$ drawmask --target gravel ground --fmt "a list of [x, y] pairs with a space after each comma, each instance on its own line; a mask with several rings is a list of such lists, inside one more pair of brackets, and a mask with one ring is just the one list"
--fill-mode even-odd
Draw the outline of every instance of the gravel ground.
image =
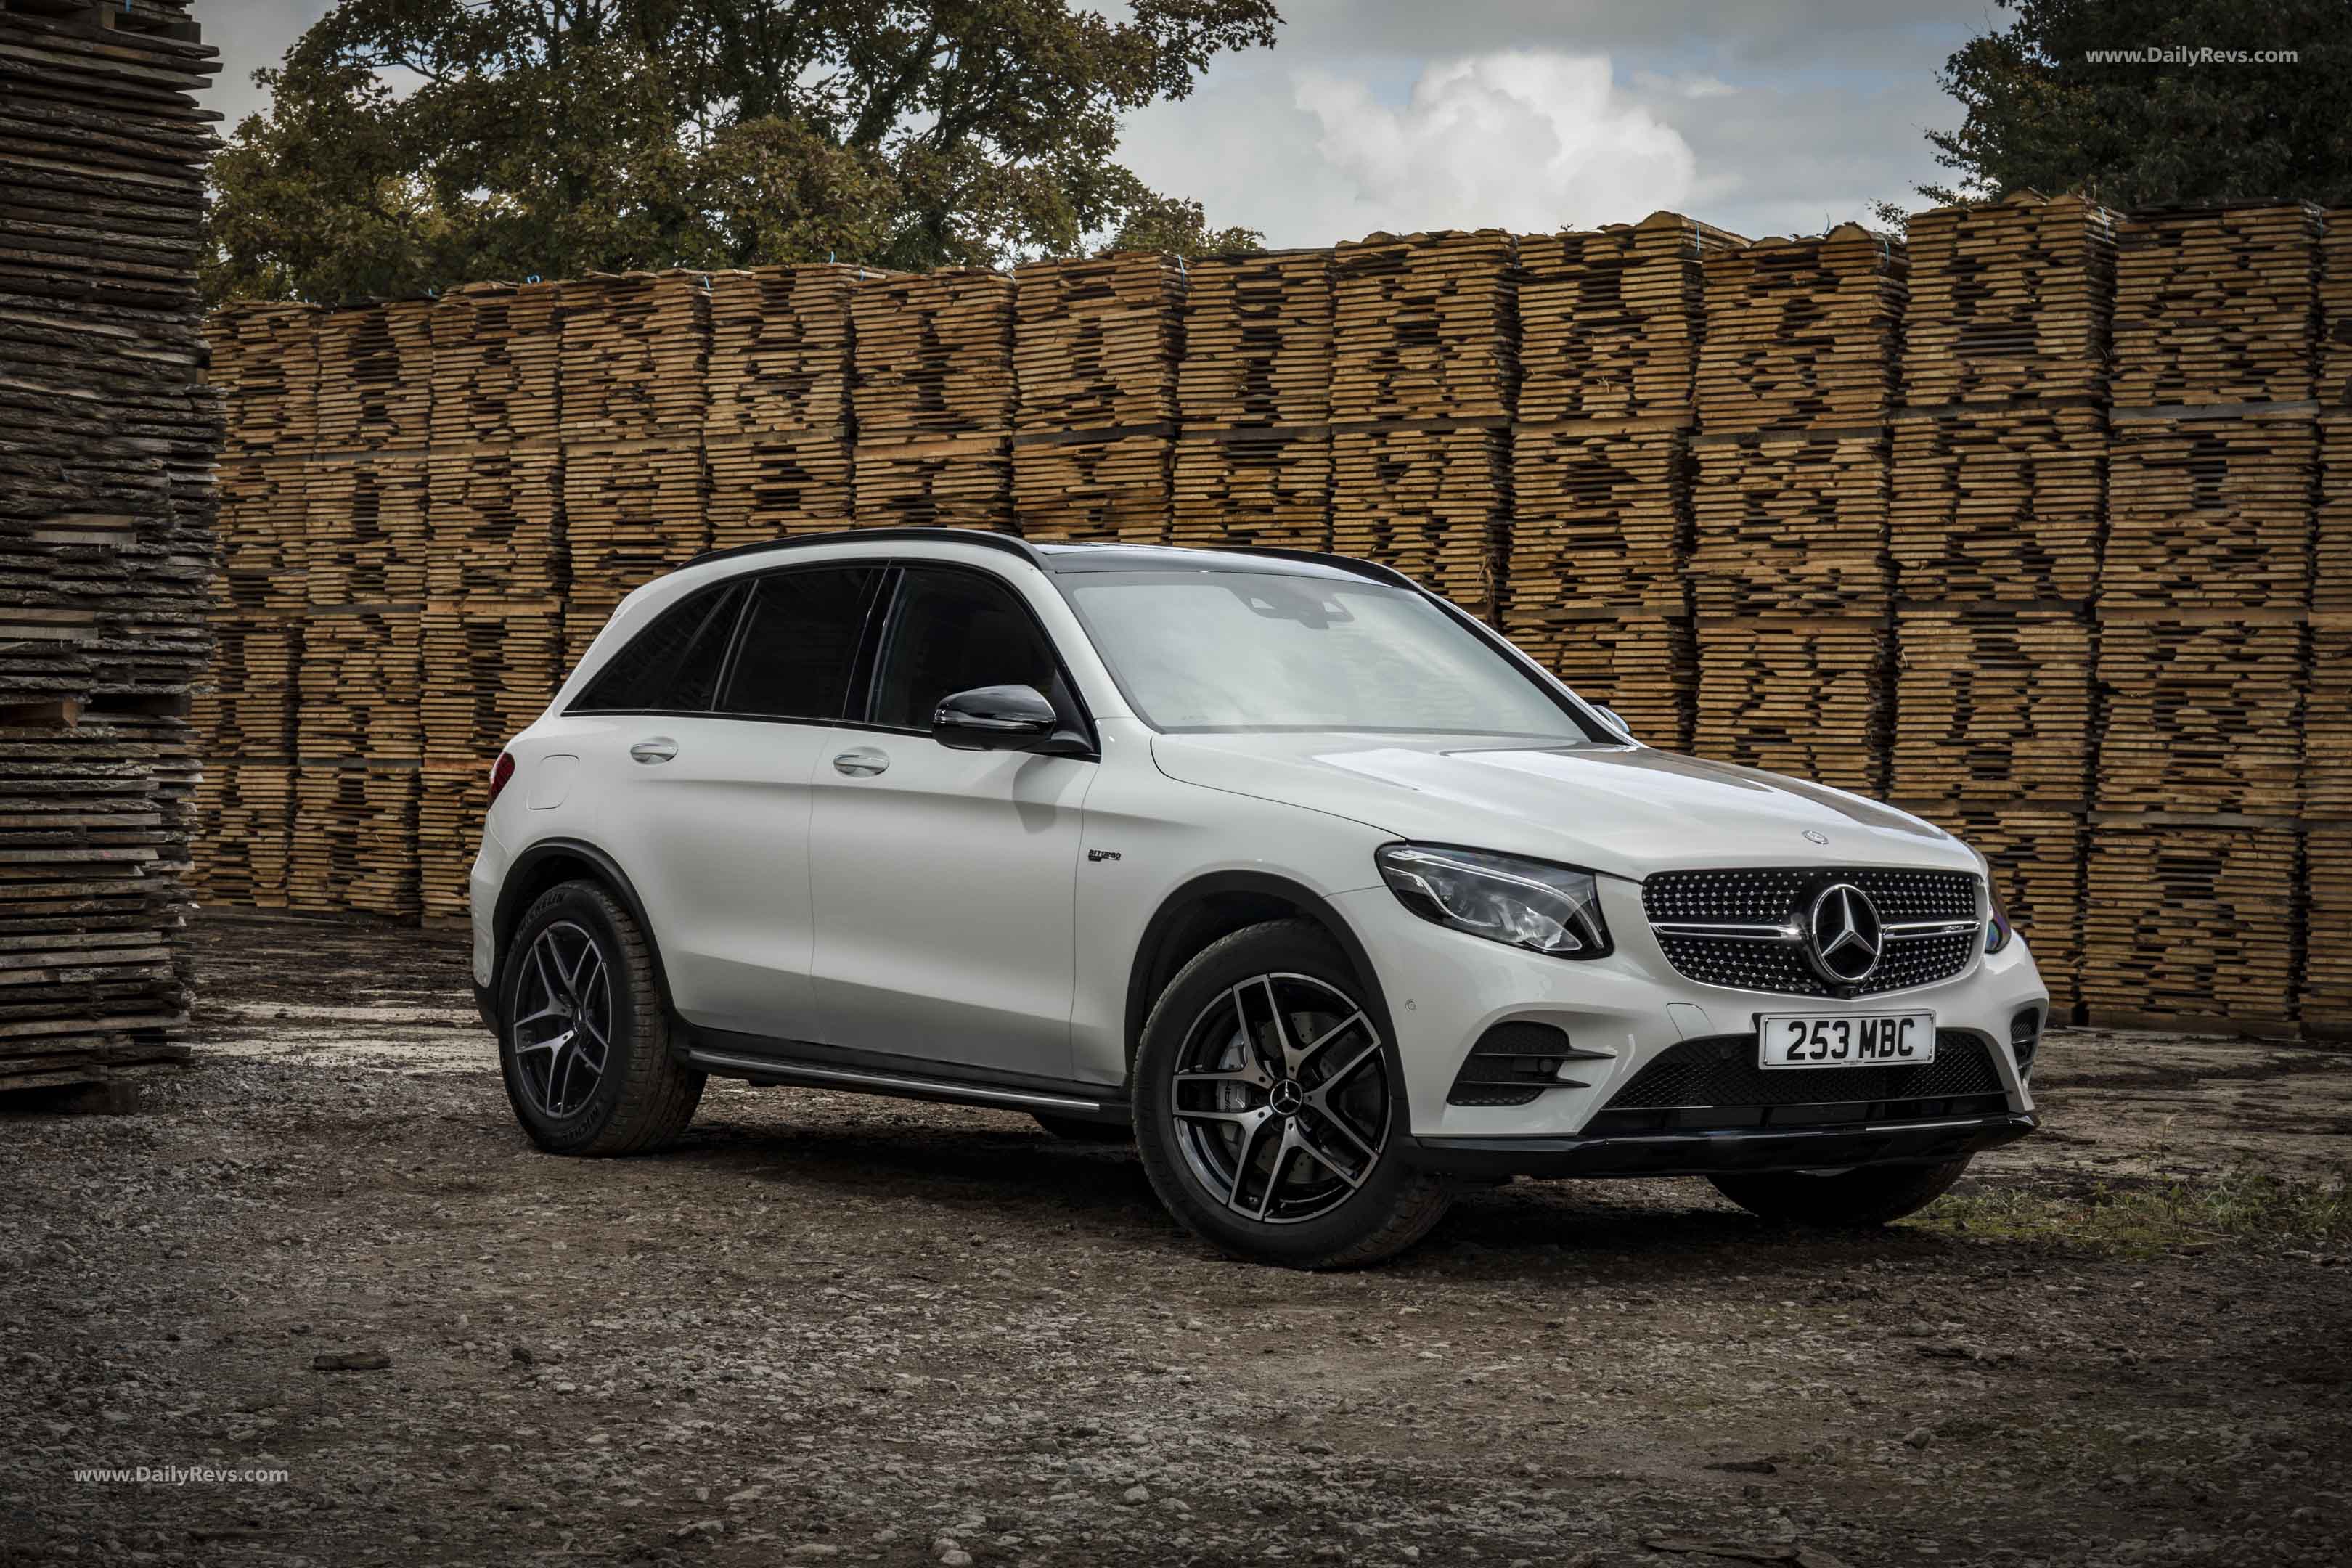
[[[2133, 1247], [1923, 1223], [1861, 1237], [1790, 1235], [1750, 1220], [1698, 1183], [1521, 1184], [1469, 1196], [1427, 1244], [1380, 1270], [1303, 1276], [1227, 1262], [1174, 1229], [1128, 1151], [1061, 1145], [1012, 1115], [716, 1083], [685, 1146], [649, 1160], [572, 1163], [535, 1154], [514, 1127], [466, 992], [459, 937], [345, 924], [208, 917], [196, 1061], [125, 1117], [1, 1114], [0, 1563], [1187, 1563], [1689, 1564], [2340, 1564], [2352, 1559], [2352, 1258], [2327, 1245], [2219, 1231]], [[2051, 1199], [2247, 1169], [2339, 1182], [2352, 1131], [2352, 1056], [2240, 1042], [2076, 1030], [2045, 1047], [2045, 1133], [1983, 1160], [1962, 1191]], [[284, 1471], [100, 1482], [77, 1468]]]

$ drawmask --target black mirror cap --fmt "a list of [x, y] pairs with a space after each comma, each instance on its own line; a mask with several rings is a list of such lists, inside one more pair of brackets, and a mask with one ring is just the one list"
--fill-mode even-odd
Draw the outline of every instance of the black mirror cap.
[[1064, 729], [1055, 705], [1035, 689], [1024, 685], [1000, 685], [971, 689], [944, 698], [932, 716], [932, 738], [950, 749], [973, 751], [1005, 750], [1059, 755], [1091, 754], [1083, 737]]

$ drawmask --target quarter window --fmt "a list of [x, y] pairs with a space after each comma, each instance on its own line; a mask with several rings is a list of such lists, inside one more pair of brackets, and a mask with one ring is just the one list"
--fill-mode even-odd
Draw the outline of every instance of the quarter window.
[[573, 710], [701, 712], [710, 708], [741, 598], [740, 584], [730, 582], [690, 595], [661, 614], [606, 663], [573, 705]]
[[1008, 586], [975, 573], [908, 566], [898, 594], [875, 684], [872, 722], [889, 727], [927, 731], [940, 700], [956, 692], [983, 686], [1012, 684], [1031, 686], [1067, 710], [1067, 696], [1058, 691], [1058, 668], [1052, 650], [1026, 607]]
[[829, 721], [841, 717], [876, 569], [856, 567], [788, 572], [759, 578], [752, 585], [739, 648], [719, 708], [723, 712]]

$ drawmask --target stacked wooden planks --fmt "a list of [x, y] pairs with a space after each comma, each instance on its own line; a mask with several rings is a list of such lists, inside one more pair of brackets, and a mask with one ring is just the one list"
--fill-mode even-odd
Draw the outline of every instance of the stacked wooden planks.
[[1706, 331], [1696, 369], [1695, 540], [1690, 570], [1696, 609], [1699, 676], [1694, 742], [1698, 752], [1874, 793], [1881, 792], [1891, 714], [1891, 560], [1888, 548], [1888, 422], [1895, 405], [1897, 335], [1909, 268], [1900, 243], [1849, 224], [1814, 239], [1769, 239], [1745, 248], [1720, 248], [1704, 258]]
[[197, 808], [188, 700], [210, 654], [205, 621], [217, 522], [214, 468], [221, 439], [220, 395], [199, 382], [205, 353], [194, 274], [202, 239], [204, 164], [215, 142], [195, 98], [217, 66], [181, 0], [148, 0], [137, 7], [53, 1], [0, 9], [0, 174], [10, 226], [0, 254], [0, 1089], [104, 1086], [185, 1054], [169, 1032], [185, 1018], [190, 978], [182, 936], [189, 898], [189, 840]]
[[1155, 253], [1119, 252], [1085, 259], [1025, 263], [1014, 272], [1013, 494], [1016, 524], [1024, 536], [1043, 541], [1111, 541], [1144, 544], [1164, 544], [1170, 536], [1177, 364], [1181, 355], [1182, 266], [1175, 258]]
[[711, 285], [711, 339], [704, 427], [711, 548], [720, 548], [848, 527], [853, 514], [850, 382], [853, 370], [849, 306], [858, 270], [852, 266], [819, 264], [797, 267], [771, 267], [714, 275]]
[[1321, 551], [1330, 548], [1331, 465], [1330, 395], [1333, 359], [1332, 254], [1329, 250], [1287, 250], [1197, 259], [1188, 267], [1176, 386], [1180, 428], [1173, 459], [1172, 543], [1206, 547], [1225, 543]]
[[1333, 438], [1332, 541], [1335, 551], [1382, 561], [1481, 617], [1499, 611], [1509, 499], [1509, 427], [1517, 383], [1517, 296], [1519, 267], [1515, 237], [1497, 229], [1373, 236], [1336, 247], [1333, 260], [1334, 357], [1330, 394]]
[[1689, 597], [1692, 399], [1703, 321], [1704, 260], [1746, 242], [1682, 216], [1660, 211], [1638, 224], [1519, 239], [1520, 384], [1511, 440], [1512, 515], [1502, 624], [1512, 639], [1586, 695], [1612, 706], [1645, 742], [1675, 750], [1691, 744], [1696, 694], [1696, 660]]
[[1912, 280], [1893, 438], [1891, 539], [1897, 590], [1895, 717], [1889, 788], [1897, 802], [1959, 833], [1986, 853], [2010, 914], [2024, 932], [2062, 1014], [2079, 998], [2082, 863], [2095, 728], [2092, 598], [2098, 583], [2106, 426], [2105, 406], [2115, 256], [2114, 215], [2076, 198], [2047, 199], [2030, 190], [1989, 205], [1941, 209], [1914, 217], [1907, 233]]
[[709, 274], [673, 270], [592, 275], [562, 286], [557, 410], [563, 451], [562, 503], [568, 578], [564, 614], [567, 655], [576, 661], [626, 594], [709, 548], [702, 442], [710, 322]]
[[1009, 530], [1013, 524], [1009, 440], [1015, 390], [1012, 359], [1014, 282], [1010, 277], [982, 269], [962, 268], [924, 275], [866, 274], [852, 290], [854, 458], [854, 521], [860, 525], [940, 525]]
[[2306, 705], [2302, 727], [2305, 872], [2302, 900], [2306, 923], [2305, 963], [2298, 992], [2298, 1017], [2307, 1030], [2338, 1039], [2352, 1039], [2352, 206], [2327, 211], [2321, 246], [2315, 400], [2317, 407], [2317, 484]]
[[2292, 956], [2302, 936], [2294, 896], [2304, 814], [2300, 742], [2308, 673], [2317, 452], [2314, 402], [2322, 217], [2315, 207], [2279, 206], [2136, 212], [2119, 225], [2108, 491], [2109, 529], [2099, 581], [2099, 674], [2105, 698], [2086, 880], [2085, 1001], [2095, 1019], [2216, 1018], [2242, 1030], [2292, 1032], [2295, 1001]]

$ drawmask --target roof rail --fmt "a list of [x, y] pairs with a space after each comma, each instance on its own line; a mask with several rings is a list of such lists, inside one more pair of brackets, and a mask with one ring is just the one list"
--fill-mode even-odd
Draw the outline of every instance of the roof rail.
[[1268, 546], [1221, 545], [1202, 547], [1219, 553], [1242, 554], [1307, 562], [1341, 570], [1391, 585], [1416, 592], [1424, 591], [1423, 585], [1405, 574], [1380, 563], [1334, 553]]
[[854, 542], [924, 542], [971, 543], [1012, 553], [1044, 570], [1045, 563], [1034, 546], [1013, 535], [988, 530], [943, 527], [901, 526], [841, 530], [792, 536], [701, 552], [687, 563], [688, 566], [772, 552], [825, 544]]

